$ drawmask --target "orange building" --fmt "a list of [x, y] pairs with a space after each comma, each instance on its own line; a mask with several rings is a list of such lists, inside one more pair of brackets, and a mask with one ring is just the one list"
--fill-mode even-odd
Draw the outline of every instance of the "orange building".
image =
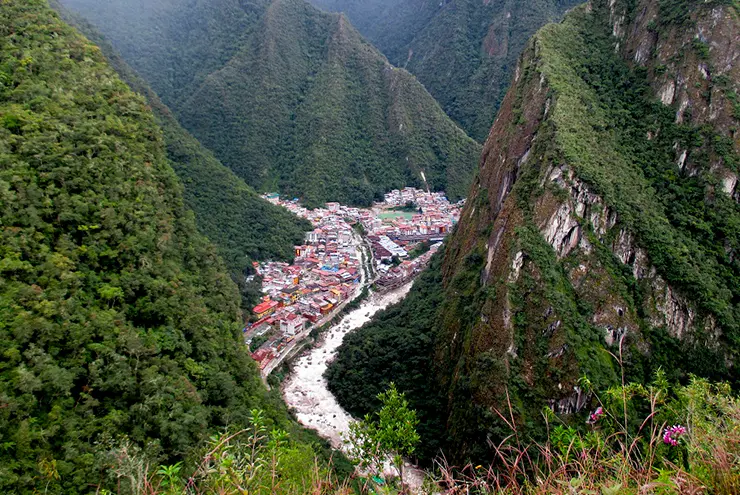
[[261, 303], [253, 308], [253, 313], [260, 319], [261, 319], [273, 313], [279, 306], [279, 302], [275, 301], [268, 300]]

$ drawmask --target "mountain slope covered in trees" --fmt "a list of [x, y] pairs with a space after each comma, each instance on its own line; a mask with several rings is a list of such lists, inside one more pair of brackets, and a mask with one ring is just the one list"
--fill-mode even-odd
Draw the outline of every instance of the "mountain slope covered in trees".
[[253, 189], [220, 162], [191, 135], [183, 129], [169, 110], [144, 80], [121, 58], [107, 40], [89, 22], [69, 11], [56, 1], [52, 0], [50, 4], [62, 17], [65, 21], [78, 29], [99, 47], [117, 73], [132, 89], [146, 98], [162, 130], [169, 161], [183, 184], [186, 204], [196, 214], [196, 223], [200, 231], [216, 245], [233, 278], [241, 290], [245, 308], [256, 304], [256, 298], [244, 285], [245, 271], [249, 270], [252, 260], [290, 260], [293, 256], [293, 246], [302, 243], [305, 231], [311, 230], [310, 222], [299, 218], [281, 207], [273, 205], [260, 197]]
[[465, 195], [481, 149], [443, 113], [438, 104], [408, 72], [392, 67], [342, 16], [320, 12], [302, 0], [278, 0], [271, 2], [146, 2], [67, 0], [63, 3], [93, 22], [174, 111], [182, 125], [246, 182], [261, 191], [275, 190], [301, 197], [308, 206], [331, 200], [367, 205], [387, 189], [407, 185], [444, 189], [454, 200]]
[[214, 247], [196, 229], [193, 214], [186, 206], [181, 185], [171, 167], [162, 131], [144, 99], [134, 94], [111, 69], [98, 48], [61, 21], [44, 0], [13, 0], [0, 3], [0, 356], [0, 490], [4, 493], [89, 493], [99, 486], [114, 488], [117, 458], [123, 451], [153, 465], [163, 461], [192, 460], [204, 439], [221, 427], [247, 425], [251, 407], [265, 410], [270, 425], [294, 428], [282, 403], [267, 393], [241, 339], [239, 295]]
[[[456, 230], [447, 243], [438, 274], [426, 274], [419, 281], [439, 279], [441, 284], [422, 284], [398, 307], [385, 312], [346, 342], [329, 372], [330, 385], [347, 409], [360, 413], [373, 404], [371, 398], [390, 381], [407, 384], [413, 406], [432, 412], [425, 421], [445, 426], [424, 439], [430, 448], [446, 440], [448, 457], [482, 460], [494, 454], [487, 441], [499, 442], [511, 429], [497, 412], [511, 409], [521, 435], [544, 433], [542, 408], [549, 408], [566, 421], [582, 425], [591, 398], [583, 377], [598, 391], [620, 382], [620, 363], [630, 379], [645, 384], [659, 366], [672, 381], [685, 381], [690, 373], [738, 384], [737, 360], [740, 351], [740, 239], [738, 100], [740, 86], [738, 6], [734, 1], [641, 0], [637, 2], [596, 0], [569, 13], [563, 23], [545, 26], [530, 40], [484, 149], [482, 164]], [[398, 333], [416, 345], [402, 346], [393, 341]], [[424, 299], [441, 301], [431, 316]], [[436, 376], [427, 385], [419, 376]], [[420, 301], [415, 291], [431, 293]], [[413, 364], [388, 367], [388, 361]], [[440, 396], [436, 407], [427, 401]]]
[[473, 138], [482, 142], [486, 139], [494, 118], [511, 80], [517, 59], [531, 35], [545, 23], [559, 19], [567, 9], [582, 2], [578, 0], [445, 0], [441, 2], [433, 0], [311, 0], [313, 4], [330, 11], [345, 12], [358, 29], [387, 56], [392, 63], [413, 73], [437, 100], [445, 111]]

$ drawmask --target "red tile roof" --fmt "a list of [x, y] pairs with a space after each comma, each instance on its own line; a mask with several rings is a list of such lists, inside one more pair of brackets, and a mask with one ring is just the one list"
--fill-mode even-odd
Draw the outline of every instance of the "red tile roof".
[[266, 301], [258, 305], [253, 308], [253, 312], [256, 314], [259, 314], [274, 308], [278, 306], [279, 303], [276, 301]]

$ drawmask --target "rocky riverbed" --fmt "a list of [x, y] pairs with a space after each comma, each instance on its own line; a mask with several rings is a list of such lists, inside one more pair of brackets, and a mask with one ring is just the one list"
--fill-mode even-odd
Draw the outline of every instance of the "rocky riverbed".
[[329, 390], [327, 382], [323, 375], [346, 335], [368, 322], [375, 313], [403, 299], [411, 287], [411, 282], [391, 292], [371, 295], [361, 306], [345, 315], [338, 324], [325, 332], [315, 347], [293, 361], [292, 371], [283, 384], [283, 397], [288, 406], [294, 409], [299, 422], [306, 426], [315, 430], [323, 437], [330, 441], [334, 448], [343, 449], [342, 435], [348, 431], [351, 416], [343, 410]]

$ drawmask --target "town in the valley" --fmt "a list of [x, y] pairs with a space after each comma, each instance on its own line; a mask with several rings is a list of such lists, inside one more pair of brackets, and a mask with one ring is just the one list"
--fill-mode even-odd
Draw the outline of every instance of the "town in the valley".
[[308, 210], [296, 200], [286, 201], [276, 194], [264, 195], [270, 202], [285, 207], [297, 215], [310, 220], [314, 229], [306, 234], [304, 244], [295, 247], [295, 258], [292, 264], [281, 262], [255, 263], [256, 276], [262, 281], [262, 300], [252, 311], [244, 331], [245, 339], [264, 376], [268, 375], [310, 331], [327, 323], [368, 286], [373, 285], [376, 291], [392, 290], [408, 282], [424, 268], [458, 220], [463, 202], [453, 204], [440, 192], [426, 192], [412, 187], [386, 193], [384, 201], [369, 208], [355, 208], [328, 202], [324, 208]]

